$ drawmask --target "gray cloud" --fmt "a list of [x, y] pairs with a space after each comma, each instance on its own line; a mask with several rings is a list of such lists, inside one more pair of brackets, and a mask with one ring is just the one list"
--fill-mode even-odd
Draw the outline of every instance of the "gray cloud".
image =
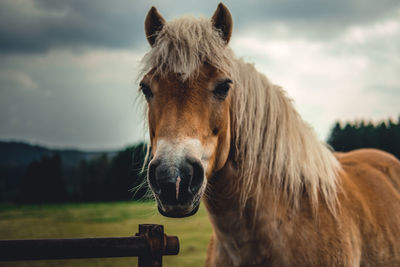
[[113, 149], [144, 139], [142, 108], [135, 100], [138, 91], [134, 83], [135, 63], [138, 59], [136, 54], [125, 52], [110, 53], [105, 50], [79, 54], [62, 51], [52, 52], [45, 55], [35, 54], [28, 56], [24, 55], [0, 56], [0, 122], [0, 139], [7, 139], [26, 140], [59, 147], [78, 147], [88, 149]]
[[[0, 53], [37, 52], [45, 52], [54, 48], [78, 48], [83, 47], [126, 48], [143, 47], [145, 43], [143, 28], [144, 17], [151, 5], [157, 6], [165, 18], [169, 19], [186, 13], [211, 15], [216, 6], [216, 2], [210, 0], [204, 1], [196, 1], [192, 0], [175, 4], [172, 8], [170, 3], [163, 1], [146, 1], [118, 0], [114, 1], [100, 0], [94, 2], [74, 0], [66, 1], [36, 0], [22, 2], [18, 1], [6, 0], [0, 2]], [[387, 15], [400, 6], [400, 2], [396, 0], [370, 1], [348, 1], [344, 0], [330, 1], [309, 0], [305, 1], [292, 0], [270, 1], [262, 1], [250, 0], [245, 5], [240, 1], [226, 1], [226, 5], [230, 8], [235, 20], [235, 31], [240, 32], [256, 27], [264, 27], [278, 23], [284, 25], [288, 28], [290, 34], [308, 35], [317, 38], [324, 38], [331, 37], [344, 30], [348, 26], [372, 22]], [[273, 33], [266, 31], [266, 35]]]
[[[271, 1], [259, 1], [254, 0], [246, 2], [246, 9], [237, 2], [232, 3], [231, 8], [238, 29], [237, 30], [239, 34], [249, 30], [261, 32], [272, 39], [278, 35], [288, 38], [297, 37], [325, 41], [334, 39], [348, 29], [349, 27], [358, 25], [371, 24], [387, 16], [394, 15], [399, 12], [400, 2], [395, 0], [373, 1], [374, 0], [360, 1], [350, 1], [346, 0], [328, 1], [313, 0], [299, 1], [293, 0]], [[281, 28], [276, 29], [276, 26], [284, 26], [285, 30], [282, 33]]]
[[246, 2], [245, 8], [237, 2], [232, 2], [232, 8], [237, 9], [239, 18], [242, 16], [255, 19], [276, 20], [280, 19], [292, 21], [307, 20], [310, 22], [310, 26], [317, 21], [336, 21], [338, 25], [345, 26], [351, 24], [361, 23], [378, 19], [399, 6], [399, 2], [394, 0], [375, 1], [371, 0], [367, 1], [349, 1], [345, 0], [329, 1], [311, 0], [299, 1], [293, 0], [271, 1], [264, 1], [262, 2], [253, 0]]
[[86, 46], [113, 48], [129, 47], [138, 43], [144, 45], [143, 27], [140, 27], [140, 36], [138, 36], [139, 28], [135, 25], [143, 25], [145, 5], [138, 5], [142, 7], [137, 9], [133, 1], [72, 1], [54, 1], [38, 0], [24, 7], [12, 1], [0, 1], [0, 51], [4, 53], [11, 52], [45, 52], [52, 48], [59, 48]]

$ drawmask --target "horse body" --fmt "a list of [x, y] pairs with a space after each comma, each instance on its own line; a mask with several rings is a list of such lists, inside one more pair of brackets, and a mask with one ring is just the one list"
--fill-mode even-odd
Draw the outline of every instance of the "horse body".
[[232, 31], [232, 18], [226, 7], [220, 4], [211, 20], [187, 17], [166, 23], [154, 7], [148, 13], [145, 24], [147, 38], [152, 48], [145, 57], [141, 87], [148, 103], [148, 118], [153, 160], [149, 163], [148, 180], [158, 204], [159, 212], [168, 217], [183, 217], [193, 215], [197, 210], [202, 197], [214, 229], [208, 250], [206, 266], [400, 266], [400, 162], [394, 157], [382, 151], [367, 149], [344, 153], [332, 153], [327, 146], [320, 142], [311, 128], [301, 119], [282, 88], [273, 84], [250, 64], [235, 58], [228, 46]]
[[[209, 245], [206, 266], [398, 266], [400, 262], [399, 230], [400, 212], [398, 184], [400, 180], [400, 162], [389, 154], [377, 150], [363, 149], [341, 154], [337, 156], [343, 170], [340, 176], [343, 191], [339, 195], [340, 210], [335, 218], [324, 203], [320, 203], [317, 215], [313, 213], [309, 200], [304, 195], [301, 208], [295, 213], [274, 213], [271, 209], [277, 202], [268, 196], [273, 192], [265, 192], [265, 201], [257, 210], [250, 206], [246, 208], [244, 217], [240, 219], [238, 205], [233, 200], [238, 198], [228, 193], [229, 181], [235, 177], [235, 172], [228, 162], [225, 168], [216, 174], [219, 178], [212, 180], [211, 186], [219, 194], [212, 194], [212, 199], [204, 199], [215, 231]], [[286, 208], [277, 207], [278, 211]]]

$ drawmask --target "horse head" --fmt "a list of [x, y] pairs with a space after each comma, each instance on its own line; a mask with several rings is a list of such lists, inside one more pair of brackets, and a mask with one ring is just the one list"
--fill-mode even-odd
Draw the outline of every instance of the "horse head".
[[[158, 203], [158, 208], [161, 214], [170, 217], [185, 217], [196, 213], [207, 184], [207, 180], [215, 172], [224, 166], [230, 150], [230, 113], [229, 109], [231, 96], [232, 77], [225, 71], [219, 69], [200, 53], [202, 49], [208, 45], [212, 48], [212, 43], [203, 45], [194, 43], [193, 37], [199, 29], [194, 24], [188, 26], [187, 30], [180, 32], [181, 40], [177, 40], [176, 36], [168, 37], [170, 25], [166, 22], [153, 6], [148, 13], [145, 22], [145, 30], [148, 41], [153, 49], [163, 50], [157, 55], [166, 58], [163, 62], [164, 66], [153, 66], [145, 74], [139, 86], [147, 101], [148, 111], [148, 123], [152, 153], [152, 158], [148, 168], [148, 181]], [[229, 10], [221, 3], [208, 23], [210, 29], [200, 29], [219, 39], [209, 41], [223, 47], [227, 46], [231, 36], [232, 28], [232, 19]], [[192, 65], [193, 58], [198, 59], [197, 66], [194, 70], [195, 74], [179, 70], [180, 62], [185, 60], [184, 64]], [[163, 44], [163, 39], [173, 39]], [[199, 42], [207, 42], [206, 39]], [[169, 66], [170, 64], [179, 66]]]

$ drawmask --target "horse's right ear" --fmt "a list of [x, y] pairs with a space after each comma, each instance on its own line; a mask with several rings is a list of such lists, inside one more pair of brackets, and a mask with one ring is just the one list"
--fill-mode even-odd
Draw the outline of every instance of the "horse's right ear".
[[233, 22], [231, 14], [228, 9], [224, 4], [220, 3], [211, 19], [214, 28], [215, 28], [221, 32], [221, 36], [227, 44], [229, 41], [231, 37], [232, 32]]
[[163, 17], [158, 13], [157, 9], [153, 6], [149, 11], [146, 17], [145, 22], [145, 29], [146, 37], [151, 46], [155, 46], [154, 45], [157, 35], [157, 33], [161, 30], [165, 23], [165, 21]]

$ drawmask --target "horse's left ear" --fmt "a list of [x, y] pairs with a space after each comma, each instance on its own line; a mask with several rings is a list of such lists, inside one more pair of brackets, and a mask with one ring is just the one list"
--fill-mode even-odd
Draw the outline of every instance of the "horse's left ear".
[[165, 23], [165, 22], [164, 18], [160, 15], [156, 8], [153, 6], [149, 11], [146, 17], [145, 22], [145, 29], [146, 37], [151, 46], [154, 46], [155, 41], [157, 36], [157, 34], [163, 27]]
[[211, 19], [213, 26], [222, 33], [222, 37], [226, 43], [227, 44], [231, 38], [233, 22], [231, 14], [228, 9], [224, 4], [220, 3]]

